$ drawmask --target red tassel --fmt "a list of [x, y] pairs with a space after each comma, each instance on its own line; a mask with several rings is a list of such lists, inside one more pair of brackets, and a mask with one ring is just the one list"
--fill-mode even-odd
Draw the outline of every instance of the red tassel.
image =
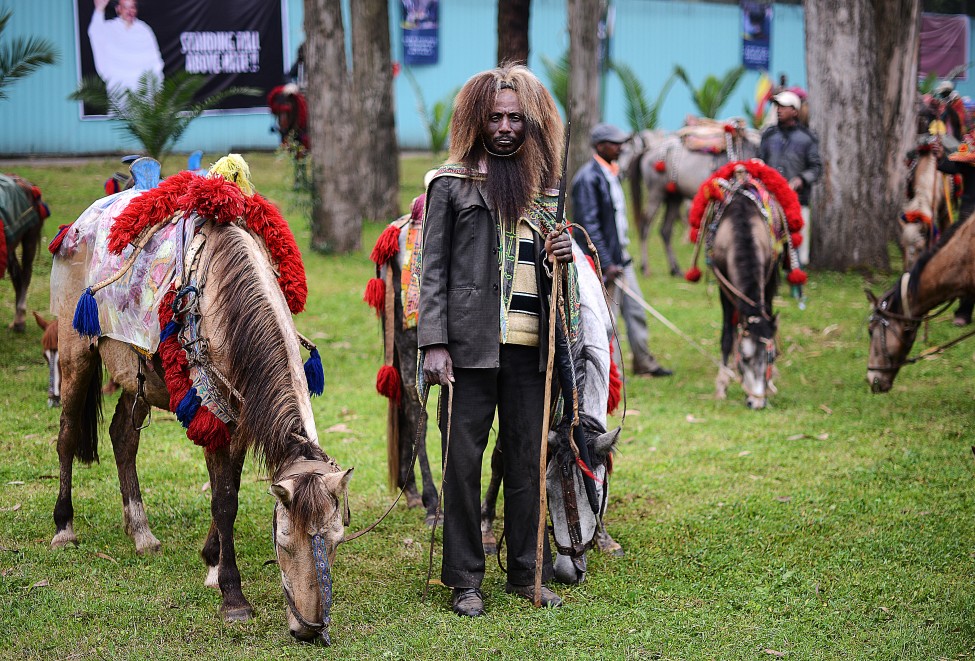
[[615, 351], [615, 344], [611, 340], [610, 345], [609, 383], [609, 395], [607, 405], [607, 413], [612, 414], [618, 407], [621, 401], [622, 383], [617, 365], [613, 359], [613, 355]]
[[374, 263], [380, 266], [385, 264], [397, 254], [399, 249], [399, 229], [393, 225], [389, 225], [381, 234], [377, 240], [372, 252], [370, 258]]
[[696, 266], [692, 266], [685, 274], [685, 279], [690, 282], [698, 282], [702, 275], [702, 271]]
[[158, 187], [144, 192], [131, 200], [120, 214], [114, 220], [109, 235], [109, 250], [115, 254], [121, 253], [138, 235], [142, 230], [171, 216], [178, 209], [177, 200], [182, 196], [189, 181], [199, 177], [188, 171], [183, 171], [165, 178]]
[[279, 269], [280, 274], [278, 281], [292, 314], [303, 312], [307, 298], [307, 287], [306, 276], [299, 248], [290, 227], [273, 204], [257, 193], [245, 199], [245, 216], [248, 227], [260, 235]]
[[385, 308], [385, 284], [383, 280], [378, 278], [371, 278], [368, 282], [363, 299], [368, 305], [376, 310], [377, 316], [381, 316]]
[[[54, 238], [50, 243], [48, 247], [49, 251], [52, 255], [57, 254], [62, 244], [65, 237], [71, 226], [71, 224], [64, 224], [59, 226], [58, 232]], [[0, 231], [2, 231], [1, 227]]]
[[[425, 205], [425, 193], [423, 193], [414, 199], [411, 208], [411, 219], [416, 220], [421, 219], [423, 216]], [[397, 241], [398, 243], [398, 236]]]
[[663, 173], [666, 169], [666, 162], [663, 160], [659, 160], [654, 163], [654, 167], [655, 171], [659, 173]]
[[689, 236], [691, 243], [696, 244], [699, 238], [699, 227], [691, 227], [689, 232]]
[[675, 182], [671, 181], [667, 183], [665, 189], [668, 194], [673, 194], [677, 193], [677, 186]]
[[229, 444], [230, 440], [230, 433], [225, 423], [218, 418], [205, 406], [201, 406], [187, 429], [187, 436], [196, 444], [205, 447], [208, 452], [217, 450]]
[[104, 190], [107, 195], [112, 195], [118, 193], [120, 190], [118, 182], [117, 182], [114, 177], [106, 180], [104, 186]]
[[735, 132], [735, 128], [733, 125], [729, 124], [724, 124], [723, 128], [725, 133], [726, 133], [730, 134]]
[[589, 477], [598, 484], [602, 484], [604, 482], [596, 476], [593, 472], [585, 463], [581, 458], [577, 458], [576, 462], [580, 469], [585, 475]]
[[790, 236], [793, 248], [798, 248], [802, 244], [803, 240], [801, 233], [797, 232], [792, 232]]
[[384, 365], [379, 370], [377, 374], [376, 388], [379, 393], [398, 404], [401, 398], [401, 381], [399, 372], [394, 366]]
[[795, 268], [790, 271], [787, 277], [788, 283], [795, 285], [802, 285], [806, 283], [808, 279], [807, 274], [799, 268]]

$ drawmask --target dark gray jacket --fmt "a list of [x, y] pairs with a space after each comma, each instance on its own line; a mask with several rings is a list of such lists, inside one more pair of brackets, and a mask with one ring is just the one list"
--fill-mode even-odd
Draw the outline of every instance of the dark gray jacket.
[[799, 123], [786, 130], [778, 126], [769, 127], [762, 134], [758, 157], [771, 167], [777, 170], [787, 181], [797, 176], [803, 180], [804, 185], [798, 192], [800, 204], [808, 205], [811, 186], [821, 177], [823, 167], [818, 145], [818, 139], [812, 131]]
[[[587, 232], [597, 252], [603, 269], [610, 265], [624, 266], [623, 248], [620, 241], [615, 212], [609, 183], [602, 168], [594, 158], [592, 158], [578, 170], [572, 182], [571, 193], [574, 222], [582, 226]], [[585, 252], [589, 253], [588, 243], [581, 239], [580, 244]]]
[[[451, 176], [442, 176], [433, 180], [427, 193], [426, 214], [423, 222], [422, 263], [418, 320], [418, 345], [421, 349], [436, 345], [446, 345], [454, 366], [464, 368], [494, 368], [499, 367], [500, 299], [499, 241], [495, 211], [490, 207], [475, 181]], [[545, 257], [543, 240], [535, 234], [537, 282], [539, 294], [550, 292], [551, 284], [542, 263]], [[541, 295], [540, 338], [548, 337], [546, 296]], [[546, 366], [546, 342], [542, 341], [538, 368], [543, 371]]]

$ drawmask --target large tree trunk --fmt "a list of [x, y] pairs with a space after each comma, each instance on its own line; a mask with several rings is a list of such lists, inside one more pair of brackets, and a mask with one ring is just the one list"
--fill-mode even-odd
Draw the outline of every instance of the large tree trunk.
[[358, 184], [361, 215], [371, 220], [387, 220], [399, 216], [399, 164], [393, 107], [391, 53], [388, 2], [375, 0], [358, 0], [351, 2], [352, 57], [353, 63], [354, 97], [358, 105], [354, 111], [358, 121], [357, 139], [360, 162], [358, 166]]
[[498, 0], [497, 25], [497, 61], [499, 65], [503, 63], [512, 63], [527, 64], [529, 53], [529, 36], [530, 8], [531, 0]]
[[810, 260], [814, 266], [834, 270], [888, 268], [888, 242], [893, 238], [904, 193], [905, 177], [904, 154], [914, 136], [913, 106], [916, 94], [920, 15], [920, 0], [817, 0], [804, 2], [811, 127], [818, 133], [825, 171], [813, 194]]
[[590, 131], [599, 120], [599, 103], [598, 24], [602, 9], [602, 0], [568, 0], [570, 42], [569, 105], [567, 112], [571, 127], [571, 133], [566, 176], [571, 178], [574, 172], [592, 156], [589, 138]]
[[351, 252], [359, 249], [361, 242], [361, 214], [357, 192], [358, 174], [355, 135], [357, 128], [351, 101], [352, 83], [346, 60], [345, 39], [340, 0], [304, 0], [307, 68], [308, 74], [309, 138], [311, 147], [313, 191], [311, 228], [313, 249], [325, 252]]

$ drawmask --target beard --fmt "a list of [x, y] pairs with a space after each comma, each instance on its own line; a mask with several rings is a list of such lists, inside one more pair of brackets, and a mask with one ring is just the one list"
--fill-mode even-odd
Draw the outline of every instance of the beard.
[[508, 157], [498, 157], [486, 154], [486, 173], [485, 190], [489, 202], [499, 211], [502, 221], [506, 223], [514, 223], [525, 211], [534, 198], [538, 183], [529, 173], [523, 156], [524, 149]]

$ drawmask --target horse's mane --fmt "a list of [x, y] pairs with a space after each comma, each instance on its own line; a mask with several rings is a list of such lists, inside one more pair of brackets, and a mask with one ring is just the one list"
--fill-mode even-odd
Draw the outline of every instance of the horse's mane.
[[[239, 431], [258, 459], [272, 471], [301, 458], [323, 460], [324, 454], [316, 444], [307, 440], [308, 434], [303, 422], [296, 394], [307, 390], [307, 383], [295, 381], [284, 334], [288, 330], [281, 327], [270, 297], [280, 295], [279, 291], [267, 292], [267, 280], [258, 275], [264, 266], [255, 262], [264, 256], [255, 251], [244, 230], [231, 226], [210, 233], [208, 241], [211, 245], [212, 263], [210, 275], [212, 286], [217, 282], [231, 283], [220, 290], [220, 306], [223, 318], [228, 321], [226, 354], [230, 359], [230, 379], [246, 401], [240, 412]], [[282, 297], [281, 308], [287, 312], [287, 306]]]
[[771, 303], [778, 285], [778, 269], [772, 268], [772, 276], [763, 299], [762, 290], [763, 282], [767, 267], [761, 264], [758, 257], [759, 251], [755, 243], [751, 227], [751, 218], [758, 216], [761, 223], [765, 222], [753, 201], [746, 195], [733, 195], [723, 212], [723, 216], [729, 219], [734, 225], [735, 266], [737, 273], [733, 279], [742, 293], [753, 301], [759, 303], [762, 307], [756, 308], [744, 300], [738, 300], [739, 314], [747, 316], [772, 316]]
[[[936, 244], [922, 254], [917, 260], [911, 269], [908, 286], [911, 294], [916, 294], [920, 276], [929, 262], [958, 232], [960, 228], [966, 225], [965, 219], [961, 219], [948, 227], [944, 232]], [[900, 301], [899, 287], [894, 286], [897, 291], [897, 301]]]

